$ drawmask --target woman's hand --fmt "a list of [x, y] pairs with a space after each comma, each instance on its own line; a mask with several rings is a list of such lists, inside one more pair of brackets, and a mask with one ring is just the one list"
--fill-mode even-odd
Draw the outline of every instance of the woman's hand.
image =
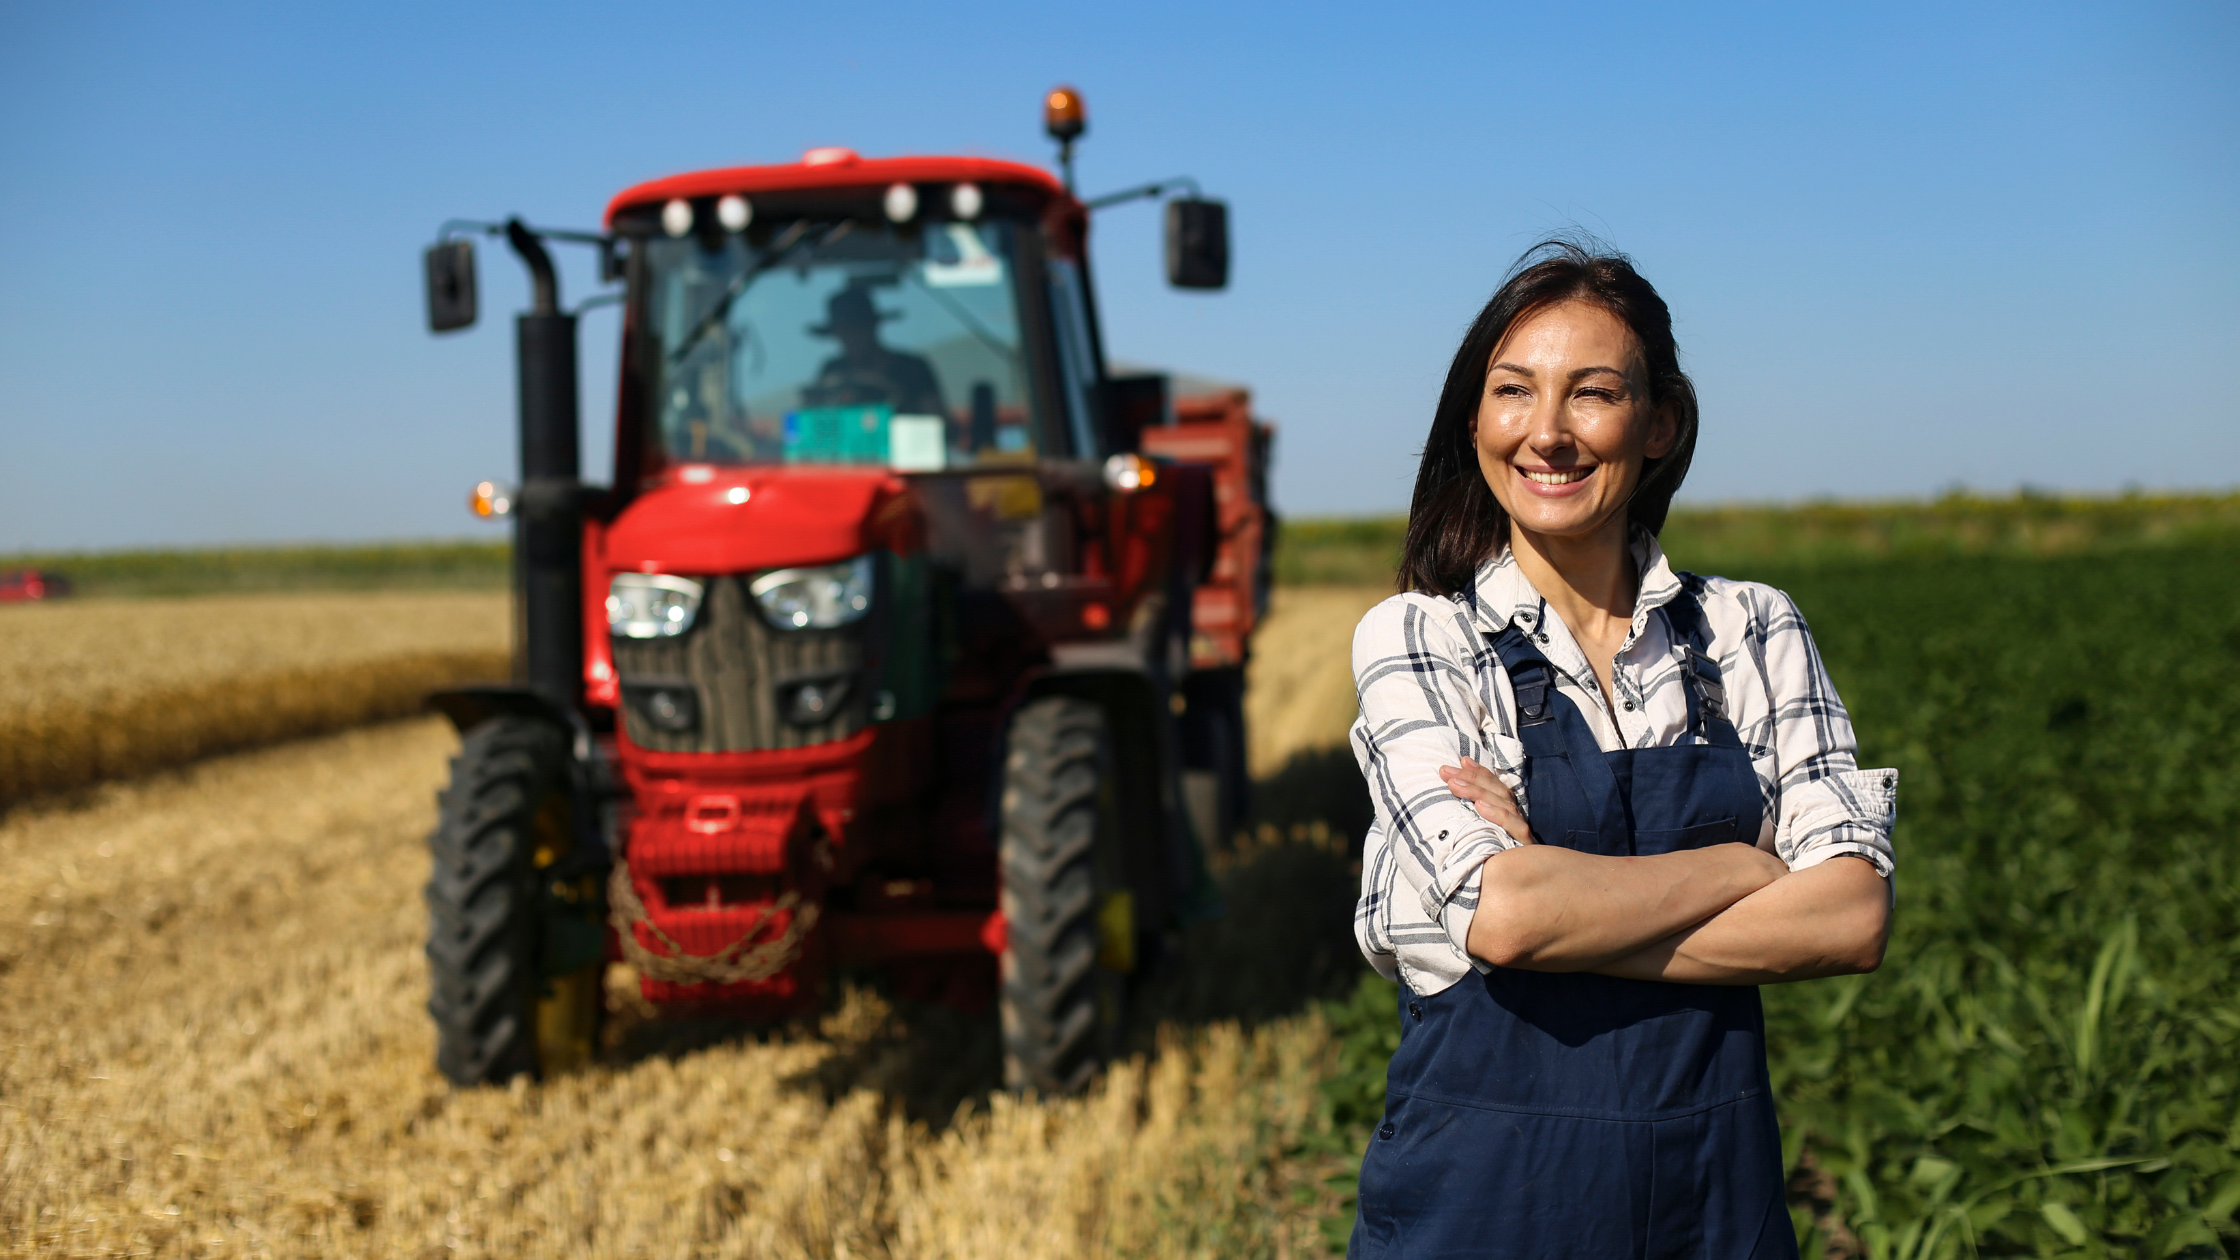
[[1459, 767], [1441, 766], [1439, 773], [1455, 797], [1471, 804], [1482, 819], [1501, 828], [1520, 845], [1534, 843], [1528, 822], [1507, 785], [1489, 769], [1465, 755]]

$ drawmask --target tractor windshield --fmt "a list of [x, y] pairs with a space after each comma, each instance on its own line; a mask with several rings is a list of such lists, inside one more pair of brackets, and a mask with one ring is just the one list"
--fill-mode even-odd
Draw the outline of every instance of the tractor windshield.
[[644, 310], [651, 446], [657, 463], [869, 463], [913, 471], [1033, 457], [1014, 263], [1015, 226], [1004, 222], [938, 223], [906, 230], [864, 221], [801, 222], [725, 235], [716, 249], [704, 237], [654, 238], [643, 245], [648, 271]]

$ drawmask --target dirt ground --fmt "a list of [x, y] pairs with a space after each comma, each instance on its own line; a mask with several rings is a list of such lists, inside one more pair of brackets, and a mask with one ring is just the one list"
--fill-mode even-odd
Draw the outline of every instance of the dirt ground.
[[[1165, 1025], [1138, 1033], [1145, 1050], [1084, 1099], [1053, 1104], [995, 1094], [987, 1020], [891, 1005], [871, 989], [850, 989], [819, 1022], [781, 1029], [633, 1027], [621, 1000], [615, 1051], [594, 1068], [539, 1085], [455, 1092], [433, 1073], [422, 958], [424, 837], [453, 737], [440, 721], [419, 718], [227, 757], [16, 809], [0, 818], [0, 1251], [31, 1255], [1105, 1256], [1318, 1254], [1331, 1156], [1307, 1154], [1330, 1050], [1304, 1000], [1346, 973], [1344, 838], [1323, 829], [1224, 862], [1231, 915], [1190, 938], [1201, 963], [1168, 980], [1148, 1003]], [[1255, 668], [1255, 765], [1283, 762], [1340, 738], [1351, 708], [1342, 644], [1374, 593], [1284, 592]]]

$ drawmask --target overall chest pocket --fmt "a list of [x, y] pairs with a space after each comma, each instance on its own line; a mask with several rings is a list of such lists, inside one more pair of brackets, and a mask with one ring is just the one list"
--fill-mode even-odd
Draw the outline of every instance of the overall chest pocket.
[[1637, 830], [1634, 835], [1635, 851], [1640, 856], [1689, 850], [1738, 840], [1737, 818], [1730, 816], [1725, 818], [1697, 824], [1688, 828], [1668, 830]]
[[1612, 856], [1645, 856], [1700, 848], [1736, 840], [1738, 831], [1737, 818], [1731, 816], [1682, 829], [1664, 830], [1638, 830], [1633, 833], [1631, 850], [1619, 845], [1606, 845], [1598, 832], [1574, 830], [1567, 833], [1563, 846], [1582, 852]]

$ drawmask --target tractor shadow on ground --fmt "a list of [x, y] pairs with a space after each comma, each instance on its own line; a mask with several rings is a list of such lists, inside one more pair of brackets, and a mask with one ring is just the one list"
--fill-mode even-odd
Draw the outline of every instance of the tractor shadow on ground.
[[[1180, 928], [1133, 996], [1124, 1053], [1154, 1055], [1160, 1026], [1188, 1028], [1226, 1021], [1254, 1024], [1298, 1014], [1315, 1002], [1348, 994], [1364, 969], [1351, 934], [1362, 838], [1372, 817], [1366, 789], [1348, 748], [1298, 753], [1276, 773], [1257, 782], [1248, 825], [1207, 856], [1223, 901], [1221, 914]], [[1001, 1054], [994, 1013], [900, 1000], [877, 975], [845, 977], [820, 1015], [777, 1027], [711, 1019], [650, 1019], [628, 1008], [635, 992], [610, 992], [612, 1019], [604, 1061], [617, 1066], [653, 1057], [681, 1057], [718, 1046], [756, 1041], [815, 1040], [829, 1049], [817, 1065], [788, 1079], [788, 1086], [820, 1094], [829, 1102], [861, 1089], [879, 1093], [911, 1120], [942, 1129], [1001, 1089]]]
[[1313, 1002], [1349, 992], [1365, 966], [1351, 936], [1362, 840], [1372, 818], [1366, 786], [1347, 747], [1297, 753], [1277, 772], [1256, 782], [1249, 824], [1208, 856], [1221, 892], [1222, 914], [1182, 929], [1176, 950], [1138, 996], [1136, 1015], [1143, 1049], [1159, 1024], [1197, 1025], [1228, 1020], [1255, 1023], [1297, 1014]]

